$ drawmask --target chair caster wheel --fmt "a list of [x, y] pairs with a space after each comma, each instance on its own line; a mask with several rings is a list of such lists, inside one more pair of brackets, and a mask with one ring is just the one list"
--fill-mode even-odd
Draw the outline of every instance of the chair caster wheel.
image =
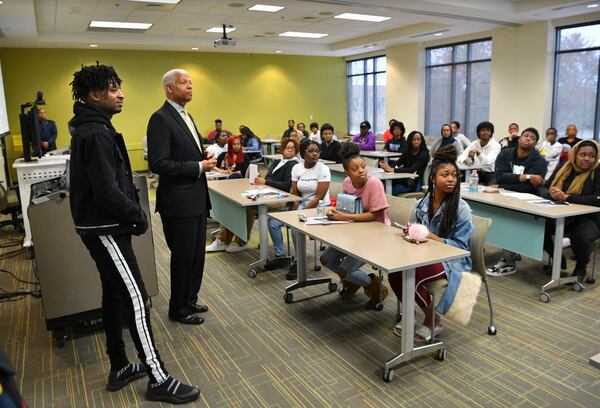
[[589, 277], [586, 279], [586, 283], [591, 284], [595, 284], [595, 278], [593, 277]]
[[390, 382], [393, 380], [394, 376], [394, 370], [390, 369], [391, 370], [384, 370], [383, 376], [383, 380], [386, 382]]
[[446, 348], [442, 348], [437, 351], [436, 356], [435, 358], [439, 361], [444, 361], [446, 357]]
[[314, 267], [314, 271], [321, 271], [321, 267], [322, 266], [318, 265]]
[[584, 287], [580, 282], [575, 282], [573, 289], [575, 292], [579, 292], [583, 291]]
[[252, 278], [256, 278], [257, 274], [256, 270], [252, 269], [250, 269], [247, 273], [248, 277], [254, 279]]
[[488, 334], [491, 335], [496, 335], [497, 333], [495, 326], [492, 325], [488, 327]]
[[396, 323], [400, 323], [402, 320], [402, 315], [400, 314], [396, 314]]
[[550, 295], [548, 293], [544, 292], [541, 292], [539, 296], [539, 300], [544, 303], [548, 303], [550, 300]]
[[293, 293], [289, 292], [284, 295], [284, 299], [285, 303], [289, 303], [288, 304], [293, 302]]
[[332, 293], [337, 291], [338, 289], [337, 284], [333, 282], [330, 282], [328, 285], [329, 292], [331, 292]]
[[383, 304], [380, 302], [375, 305], [375, 309], [376, 311], [380, 311], [383, 310]]

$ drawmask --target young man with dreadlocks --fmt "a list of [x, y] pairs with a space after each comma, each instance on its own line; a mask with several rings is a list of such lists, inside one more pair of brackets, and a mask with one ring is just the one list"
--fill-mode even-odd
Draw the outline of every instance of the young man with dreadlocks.
[[[196, 400], [200, 392], [197, 388], [182, 383], [170, 376], [164, 367], [154, 343], [150, 321], [151, 300], [147, 295], [132, 247], [132, 235], [141, 235], [148, 229], [147, 216], [140, 206], [138, 197], [133, 182], [130, 163], [123, 136], [116, 131], [111, 122], [112, 116], [122, 111], [124, 95], [120, 87], [121, 81], [113, 67], [98, 64], [94, 66], [82, 66], [81, 70], [75, 73], [71, 84], [74, 103], [74, 116], [69, 123], [72, 134], [70, 168], [70, 198], [71, 210], [76, 230], [97, 266], [102, 286], [102, 315], [106, 337], [107, 351], [111, 365], [107, 387], [108, 391], [117, 391], [133, 381], [148, 375], [150, 379], [146, 394], [149, 400], [173, 403], [184, 403]], [[142, 365], [128, 361], [122, 336], [123, 316], [125, 316]]]
[[[417, 202], [413, 222], [427, 226], [429, 231], [427, 239], [438, 241], [465, 250], [470, 251], [470, 242], [474, 229], [471, 219], [471, 210], [469, 206], [460, 196], [459, 170], [456, 163], [457, 152], [453, 144], [438, 149], [433, 155], [427, 195]], [[436, 280], [444, 278], [448, 280], [448, 285], [437, 307], [437, 311], [443, 314], [447, 313], [456, 297], [457, 291], [462, 279], [462, 272], [470, 271], [472, 266], [471, 256], [431, 265], [415, 268], [415, 301], [424, 312], [425, 316], [423, 324], [415, 326], [415, 341], [429, 340], [431, 336], [437, 336], [442, 333], [441, 319], [436, 313], [435, 318], [435, 327], [431, 327], [433, 314], [435, 313], [431, 298], [424, 285]], [[389, 283], [396, 296], [402, 301], [402, 274], [388, 274]], [[394, 328], [395, 335], [401, 336], [401, 323]]]

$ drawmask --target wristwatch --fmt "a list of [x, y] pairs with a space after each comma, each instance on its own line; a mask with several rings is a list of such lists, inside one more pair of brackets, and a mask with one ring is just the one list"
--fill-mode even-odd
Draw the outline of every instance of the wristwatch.
[[526, 180], [530, 181], [529, 180], [531, 179], [531, 175], [529, 174], [526, 175]]

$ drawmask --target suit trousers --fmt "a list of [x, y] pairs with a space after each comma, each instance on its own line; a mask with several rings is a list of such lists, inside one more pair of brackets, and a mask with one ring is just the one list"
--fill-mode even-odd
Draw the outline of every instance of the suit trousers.
[[169, 317], [183, 317], [191, 314], [189, 306], [197, 303], [204, 270], [206, 237], [207, 218], [206, 214], [198, 216], [178, 218], [161, 215], [164, 235], [168, 246], [171, 252], [170, 268], [171, 286], [171, 292], [169, 304]]

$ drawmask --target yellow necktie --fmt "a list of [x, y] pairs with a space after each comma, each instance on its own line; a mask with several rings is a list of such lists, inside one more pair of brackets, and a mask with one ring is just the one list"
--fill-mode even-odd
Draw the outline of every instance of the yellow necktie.
[[184, 116], [184, 120], [186, 123], [196, 143], [201, 151], [202, 151], [198, 136], [195, 129], [194, 125], [188, 114], [186, 110], [185, 109], [183, 110]]

